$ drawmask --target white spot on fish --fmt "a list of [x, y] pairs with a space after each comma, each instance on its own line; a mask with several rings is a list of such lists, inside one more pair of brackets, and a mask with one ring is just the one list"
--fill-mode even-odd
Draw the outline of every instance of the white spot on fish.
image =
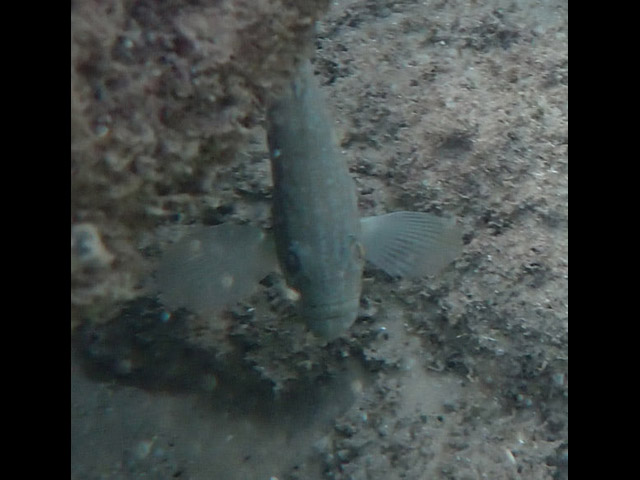
[[300, 292], [294, 289], [287, 286], [285, 288], [284, 294], [286, 298], [290, 301], [297, 302], [300, 298]]
[[228, 289], [232, 287], [235, 281], [233, 276], [227, 273], [226, 273], [222, 275], [221, 279], [221, 283], [224, 289]]

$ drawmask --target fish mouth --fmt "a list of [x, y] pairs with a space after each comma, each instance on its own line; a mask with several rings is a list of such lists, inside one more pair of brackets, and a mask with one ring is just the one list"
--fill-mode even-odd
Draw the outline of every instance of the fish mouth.
[[359, 299], [335, 303], [327, 303], [303, 306], [303, 315], [306, 319], [309, 326], [312, 331], [319, 336], [329, 341], [333, 340], [343, 334], [356, 321], [359, 304]]

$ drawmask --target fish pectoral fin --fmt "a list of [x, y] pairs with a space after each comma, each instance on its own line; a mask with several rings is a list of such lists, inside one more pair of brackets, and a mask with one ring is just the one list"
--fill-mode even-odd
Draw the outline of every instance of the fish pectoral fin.
[[273, 238], [256, 227], [227, 224], [210, 227], [194, 227], [166, 251], [156, 272], [156, 279], [161, 301], [168, 307], [172, 309], [183, 307], [200, 314], [209, 314], [216, 313], [251, 294], [260, 280], [277, 268], [277, 263]]
[[362, 236], [366, 259], [392, 276], [407, 277], [416, 277], [436, 274], [456, 258], [462, 251], [462, 227], [453, 219], [439, 217], [428, 213], [401, 211], [378, 216], [361, 218]]

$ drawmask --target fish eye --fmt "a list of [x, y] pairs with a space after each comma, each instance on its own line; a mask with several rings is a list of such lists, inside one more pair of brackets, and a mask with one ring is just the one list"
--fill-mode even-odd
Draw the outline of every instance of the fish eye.
[[360, 262], [364, 261], [365, 256], [365, 252], [364, 247], [362, 243], [358, 241], [356, 237], [350, 235], [349, 238], [350, 242], [349, 247], [353, 255], [353, 257], [356, 261]]
[[356, 256], [359, 262], [364, 262], [365, 256], [365, 250], [363, 245], [361, 242], [357, 242], [354, 247], [355, 248]]
[[301, 265], [299, 257], [292, 246], [288, 249], [285, 260], [285, 267], [290, 274], [295, 274], [300, 271]]

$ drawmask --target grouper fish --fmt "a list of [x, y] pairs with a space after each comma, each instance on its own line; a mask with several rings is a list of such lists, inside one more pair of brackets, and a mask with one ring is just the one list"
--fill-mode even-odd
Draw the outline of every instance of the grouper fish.
[[360, 300], [363, 267], [366, 259], [395, 277], [415, 277], [436, 274], [459, 255], [462, 247], [462, 232], [455, 220], [426, 213], [401, 211], [378, 216], [359, 218], [356, 189], [336, 139], [332, 120], [309, 61], [304, 61], [298, 68], [291, 82], [278, 97], [271, 101], [267, 111], [267, 133], [273, 182], [272, 233], [266, 233], [256, 227], [227, 224], [210, 227], [197, 227], [167, 250], [156, 274], [162, 302], [170, 308], [185, 307], [204, 315], [215, 313], [250, 294], [260, 279], [279, 267], [289, 287], [298, 292], [300, 312], [311, 331], [327, 341], [331, 341], [346, 332], [356, 319]]

